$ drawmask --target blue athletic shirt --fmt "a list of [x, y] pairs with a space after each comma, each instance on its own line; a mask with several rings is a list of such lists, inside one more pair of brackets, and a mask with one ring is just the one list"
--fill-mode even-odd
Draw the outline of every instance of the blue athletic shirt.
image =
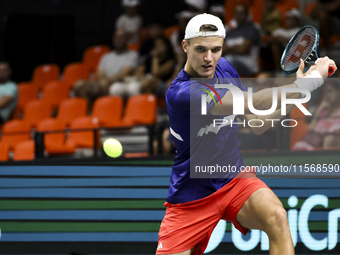
[[[175, 204], [193, 201], [206, 197], [218, 190], [231, 181], [236, 174], [230, 174], [224, 178], [190, 178], [190, 170], [198, 166], [208, 165], [233, 166], [238, 169], [245, 164], [238, 148], [238, 140], [237, 135], [238, 125], [222, 125], [213, 127], [212, 123], [214, 119], [232, 119], [237, 122], [235, 115], [227, 116], [221, 116], [209, 114], [210, 107], [215, 104], [214, 100], [209, 96], [210, 102], [207, 98], [207, 115], [201, 115], [201, 102], [202, 94], [207, 94], [202, 88], [212, 93], [212, 91], [199, 80], [195, 81], [183, 68], [175, 80], [172, 83], [166, 93], [166, 105], [169, 118], [169, 128], [175, 144], [176, 150], [176, 154], [170, 180], [170, 184], [167, 202]], [[214, 78], [205, 82], [212, 87], [217, 83], [229, 84], [231, 83], [244, 91], [246, 90], [240, 80], [239, 75], [226, 59], [220, 58], [215, 70]], [[225, 95], [228, 90], [227, 88], [216, 88], [215, 90], [221, 98]], [[217, 95], [213, 94], [216, 102], [219, 100]]]

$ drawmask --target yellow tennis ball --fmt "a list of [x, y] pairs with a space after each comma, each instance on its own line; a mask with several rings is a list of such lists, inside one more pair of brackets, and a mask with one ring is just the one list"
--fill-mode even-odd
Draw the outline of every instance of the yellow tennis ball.
[[105, 140], [105, 141], [103, 144], [103, 148], [106, 154], [111, 157], [116, 158], [120, 156], [121, 156], [123, 149], [121, 144], [118, 140], [110, 138], [110, 139]]

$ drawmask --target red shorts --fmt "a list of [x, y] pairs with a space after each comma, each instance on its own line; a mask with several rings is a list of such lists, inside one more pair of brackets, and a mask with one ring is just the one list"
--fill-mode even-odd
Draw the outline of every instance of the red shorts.
[[194, 201], [178, 204], [173, 204], [166, 202], [163, 204], [167, 207], [165, 216], [160, 226], [159, 237], [156, 254], [166, 254], [177, 253], [192, 249], [194, 247], [192, 254], [203, 254], [206, 248], [211, 235], [220, 218], [232, 222], [237, 229], [245, 235], [248, 229], [241, 226], [236, 220], [237, 213], [252, 193], [261, 188], [269, 188], [266, 184], [259, 179], [252, 173], [248, 173], [243, 178], [235, 178], [226, 185], [217, 191], [207, 197]]

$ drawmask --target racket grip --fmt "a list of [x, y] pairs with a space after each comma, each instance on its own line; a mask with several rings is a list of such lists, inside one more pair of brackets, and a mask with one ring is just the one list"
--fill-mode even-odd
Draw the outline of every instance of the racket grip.
[[335, 70], [334, 66], [332, 65], [330, 65], [328, 71], [328, 76], [330, 76], [334, 74]]

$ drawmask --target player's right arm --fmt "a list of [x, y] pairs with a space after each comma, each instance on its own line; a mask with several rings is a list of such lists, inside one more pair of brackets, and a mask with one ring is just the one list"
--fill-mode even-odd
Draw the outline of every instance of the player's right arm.
[[[329, 65], [333, 65], [337, 71], [337, 68], [335, 62], [327, 57], [319, 58], [316, 64], [312, 67], [305, 73], [303, 73], [304, 67], [304, 62], [301, 60], [299, 69], [296, 74], [298, 79], [299, 79], [311, 74], [310, 73], [314, 70], [318, 71], [323, 79], [326, 79], [328, 76], [328, 69]], [[233, 95], [229, 90], [221, 99], [222, 105], [219, 101], [216, 105], [214, 105], [210, 108], [209, 112], [214, 115], [233, 115]], [[268, 88], [259, 91], [253, 94], [253, 105], [255, 109], [260, 110], [265, 110], [269, 109], [272, 105], [272, 100], [273, 88]], [[277, 104], [279, 108], [281, 105], [281, 92], [282, 88], [297, 88], [297, 84], [293, 83], [291, 84], [277, 87], [278, 99]], [[248, 104], [248, 97], [247, 92], [243, 92], [244, 96], [244, 114], [251, 114]], [[287, 99], [294, 99], [301, 98], [301, 93], [297, 92], [298, 93], [287, 93], [286, 96]]]

